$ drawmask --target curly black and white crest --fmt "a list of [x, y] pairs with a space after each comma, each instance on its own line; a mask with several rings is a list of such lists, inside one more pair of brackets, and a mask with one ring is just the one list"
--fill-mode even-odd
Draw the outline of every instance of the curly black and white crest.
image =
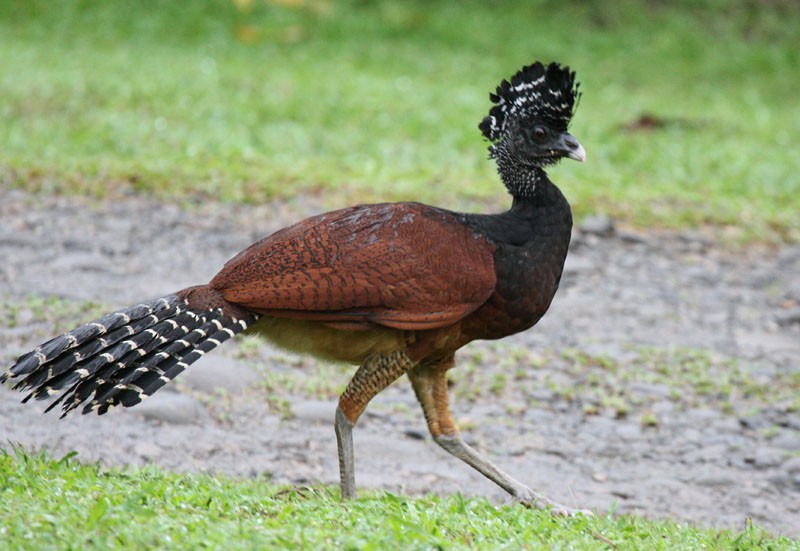
[[493, 142], [499, 141], [508, 130], [510, 120], [532, 119], [544, 122], [556, 129], [565, 131], [572, 117], [580, 95], [579, 84], [575, 82], [575, 73], [566, 66], [562, 66], [554, 62], [546, 66], [539, 62], [522, 68], [511, 79], [502, 81], [494, 94], [490, 94], [490, 99], [495, 104], [479, 126], [484, 136]]

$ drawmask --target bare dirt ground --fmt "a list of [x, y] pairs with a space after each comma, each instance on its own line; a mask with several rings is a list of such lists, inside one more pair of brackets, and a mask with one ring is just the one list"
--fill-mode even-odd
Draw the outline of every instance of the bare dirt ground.
[[[460, 353], [460, 367], [452, 371], [453, 408], [468, 440], [519, 479], [562, 503], [604, 511], [681, 519], [705, 526], [743, 528], [748, 517], [776, 534], [800, 535], [800, 245], [730, 252], [699, 234], [633, 233], [613, 230], [605, 220], [589, 220], [576, 231], [562, 286], [548, 315], [531, 331], [497, 343], [474, 343]], [[22, 395], [0, 387], [0, 446], [19, 444], [31, 450], [46, 448], [56, 457], [77, 450], [79, 459], [117, 466], [153, 463], [178, 471], [200, 470], [247, 477], [265, 474], [278, 483], [337, 483], [338, 473], [332, 422], [336, 391], [344, 386], [352, 368], [325, 366], [270, 349], [252, 340], [238, 339], [198, 362], [175, 383], [139, 406], [100, 417], [43, 415], [44, 403], [19, 404]], [[228, 258], [256, 239], [321, 208], [315, 199], [253, 207], [205, 203], [182, 208], [134, 196], [97, 202], [0, 190], [0, 358], [5, 366], [42, 341], [87, 320], [87, 300], [114, 309], [209, 279]], [[460, 492], [505, 502], [503, 492], [432, 444], [407, 380], [400, 380], [375, 400], [355, 432], [358, 485], [411, 494]]]

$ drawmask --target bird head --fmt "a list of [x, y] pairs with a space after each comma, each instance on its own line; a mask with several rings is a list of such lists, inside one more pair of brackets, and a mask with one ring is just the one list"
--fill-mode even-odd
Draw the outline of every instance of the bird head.
[[490, 147], [491, 156], [495, 158], [505, 157], [515, 165], [525, 167], [542, 167], [553, 164], [564, 157], [585, 162], [585, 151], [576, 138], [566, 131], [580, 97], [579, 84], [575, 82], [575, 72], [554, 62], [546, 66], [538, 61], [519, 70], [509, 81], [504, 79], [490, 97], [494, 105], [479, 126], [484, 136], [493, 143]]

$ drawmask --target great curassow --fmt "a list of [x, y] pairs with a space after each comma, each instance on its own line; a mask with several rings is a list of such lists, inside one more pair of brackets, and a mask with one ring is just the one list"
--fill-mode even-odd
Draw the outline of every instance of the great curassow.
[[494, 105], [478, 127], [489, 142], [501, 179], [514, 199], [510, 210], [501, 214], [465, 214], [412, 202], [356, 206], [311, 217], [262, 239], [232, 258], [210, 282], [115, 312], [53, 339], [22, 356], [0, 379], [19, 378], [14, 389], [31, 391], [24, 400], [56, 398], [48, 409], [61, 403], [64, 416], [88, 400], [81, 411], [102, 414], [114, 405], [133, 406], [160, 388], [209, 351], [240, 332], [258, 333], [277, 346], [327, 359], [360, 365], [338, 401], [334, 424], [338, 447], [342, 497], [355, 497], [352, 429], [371, 399], [403, 374], [408, 375], [434, 440], [449, 453], [469, 464], [524, 504], [568, 515], [576, 511], [555, 503], [510, 477], [463, 441], [449, 410], [446, 371], [455, 366], [454, 352], [473, 340], [501, 338], [530, 328], [546, 313], [557, 290], [569, 244], [572, 222], [569, 203], [543, 170], [563, 157], [585, 161], [585, 150], [567, 130], [579, 96], [574, 72], [555, 63], [535, 63], [521, 69], [489, 96]]

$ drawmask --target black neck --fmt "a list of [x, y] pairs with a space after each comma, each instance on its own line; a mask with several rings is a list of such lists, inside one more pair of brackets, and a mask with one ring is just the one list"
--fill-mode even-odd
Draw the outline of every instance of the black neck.
[[549, 183], [546, 173], [541, 167], [523, 164], [516, 159], [506, 148], [504, 142], [490, 147], [491, 156], [496, 159], [498, 171], [502, 181], [515, 200], [519, 198], [533, 198], [538, 187], [544, 182]]
[[561, 206], [564, 201], [563, 196], [554, 183], [550, 181], [546, 174], [542, 171], [541, 176], [537, 178], [533, 191], [529, 194], [522, 195], [518, 194], [512, 194], [512, 204], [509, 212], [519, 214], [533, 212], [543, 207]]
[[465, 223], [496, 242], [522, 246], [536, 242], [541, 244], [557, 233], [568, 244], [572, 222], [570, 206], [556, 185], [550, 181], [544, 172], [540, 168], [529, 194], [512, 193], [513, 201], [510, 210], [499, 214], [475, 214], [465, 215]]

